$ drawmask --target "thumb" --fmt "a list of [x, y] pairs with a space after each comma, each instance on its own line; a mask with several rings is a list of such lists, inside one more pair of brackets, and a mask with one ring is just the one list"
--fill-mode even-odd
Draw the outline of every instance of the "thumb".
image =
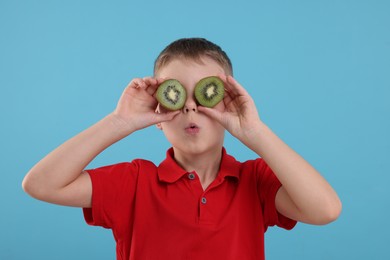
[[224, 125], [223, 116], [221, 112], [215, 109], [201, 106], [199, 106], [197, 110], [205, 114], [211, 118], [215, 120], [221, 124], [223, 127]]
[[161, 113], [155, 113], [155, 118], [158, 123], [159, 123], [172, 120], [174, 117], [180, 113], [180, 111], [171, 111], [173, 112]]

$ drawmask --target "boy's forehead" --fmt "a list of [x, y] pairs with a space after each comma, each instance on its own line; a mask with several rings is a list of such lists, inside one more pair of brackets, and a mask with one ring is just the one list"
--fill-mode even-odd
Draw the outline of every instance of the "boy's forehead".
[[182, 77], [199, 77], [214, 76], [220, 74], [225, 74], [224, 69], [217, 62], [210, 58], [206, 57], [202, 57], [198, 60], [191, 59], [185, 58], [175, 58], [163, 66], [157, 71], [156, 76], [166, 78], [174, 78], [178, 79]]

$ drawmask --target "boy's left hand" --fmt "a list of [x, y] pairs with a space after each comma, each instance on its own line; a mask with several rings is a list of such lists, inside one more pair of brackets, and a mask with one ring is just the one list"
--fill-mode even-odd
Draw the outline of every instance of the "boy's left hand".
[[231, 76], [219, 75], [225, 86], [225, 96], [223, 100], [225, 107], [224, 111], [214, 108], [210, 108], [199, 106], [198, 110], [218, 121], [224, 128], [241, 141], [245, 143], [250, 142], [250, 139], [260, 127], [261, 123], [254, 101], [245, 89]]

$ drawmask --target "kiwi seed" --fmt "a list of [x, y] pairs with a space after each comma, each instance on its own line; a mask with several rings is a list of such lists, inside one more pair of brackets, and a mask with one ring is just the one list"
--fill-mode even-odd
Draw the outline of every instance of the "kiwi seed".
[[186, 91], [185, 89], [179, 81], [174, 79], [169, 79], [161, 83], [157, 90], [156, 94], [156, 98], [161, 105], [165, 108], [169, 110], [177, 110], [181, 109], [184, 105], [186, 100]]
[[212, 77], [207, 77], [202, 79], [196, 84], [194, 92], [195, 92], [195, 97], [199, 104], [206, 107], [213, 107], [216, 105], [223, 99], [224, 95], [224, 84], [222, 80], [218, 77], [214, 76], [210, 76]]

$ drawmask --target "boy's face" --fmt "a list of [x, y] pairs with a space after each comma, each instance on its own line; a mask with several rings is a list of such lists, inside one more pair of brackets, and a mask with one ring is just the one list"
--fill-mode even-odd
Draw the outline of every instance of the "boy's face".
[[[178, 150], [187, 154], [198, 154], [213, 151], [219, 151], [223, 145], [224, 135], [224, 129], [219, 123], [202, 113], [198, 112], [197, 105], [194, 95], [194, 89], [197, 82], [202, 79], [209, 76], [216, 76], [219, 74], [225, 74], [223, 68], [213, 60], [207, 57], [203, 57], [201, 63], [185, 59], [174, 59], [158, 71], [156, 76], [165, 79], [177, 79], [186, 88], [187, 94], [187, 100], [180, 114], [176, 116], [173, 120], [159, 124], [158, 127], [163, 130], [166, 137], [176, 151]], [[222, 101], [213, 108], [224, 112], [225, 107]], [[166, 112], [160, 105], [158, 109], [159, 114]]]

